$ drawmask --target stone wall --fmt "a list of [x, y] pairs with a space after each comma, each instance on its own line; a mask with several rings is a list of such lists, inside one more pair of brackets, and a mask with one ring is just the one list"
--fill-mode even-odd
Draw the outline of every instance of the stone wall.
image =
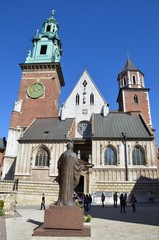
[[127, 193], [128, 198], [133, 192], [137, 198], [139, 203], [140, 202], [148, 202], [149, 200], [149, 195], [150, 191], [152, 191], [155, 201], [159, 202], [159, 182], [157, 181], [139, 181], [141, 180], [134, 182], [103, 182], [101, 181], [94, 184], [92, 184], [91, 189], [94, 203], [101, 203], [101, 196], [102, 192], [105, 194], [106, 198], [106, 204], [113, 203], [113, 195], [116, 191], [120, 197], [121, 192], [122, 193]]
[[13, 191], [13, 189], [14, 181], [0, 181], [0, 194], [12, 194], [16, 200], [18, 205], [20, 206], [23, 205], [38, 205], [40, 206], [43, 192], [45, 195], [46, 201], [46, 205], [50, 205], [48, 204], [53, 203], [58, 200], [58, 194], [59, 188], [57, 183], [51, 183], [37, 182], [19, 181], [18, 187], [18, 191]]
[[[92, 183], [90, 192], [92, 195], [94, 204], [101, 204], [101, 193], [104, 192], [106, 196], [106, 204], [113, 204], [113, 196], [114, 192], [118, 192], [118, 196], [122, 193], [127, 193], [128, 197], [133, 192], [136, 196], [139, 202], [148, 202], [149, 192], [152, 191], [155, 201], [159, 201], [159, 181], [146, 181], [140, 180], [137, 182], [109, 182], [101, 181], [94, 183]], [[40, 207], [41, 202], [42, 194], [45, 193], [46, 201], [46, 206], [57, 201], [59, 188], [57, 183], [48, 183], [30, 182], [20, 181], [18, 187], [18, 191], [12, 191], [13, 187], [14, 181], [0, 181], [0, 194], [3, 195], [7, 194], [11, 194], [17, 202], [17, 206], [28, 205], [36, 205]]]

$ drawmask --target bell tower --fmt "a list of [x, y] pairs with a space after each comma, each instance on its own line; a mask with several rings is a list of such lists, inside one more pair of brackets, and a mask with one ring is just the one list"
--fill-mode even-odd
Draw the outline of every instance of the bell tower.
[[119, 94], [118, 95], [117, 101], [119, 105], [119, 111], [129, 112], [133, 113], [137, 112], [141, 114], [147, 124], [151, 127], [152, 127], [149, 99], [149, 89], [145, 88], [144, 79], [144, 75], [141, 71], [137, 69], [131, 61], [130, 58], [128, 58], [124, 68], [118, 75]]
[[26, 58], [25, 63], [20, 64], [22, 71], [21, 85], [20, 86], [19, 95], [14, 107], [12, 114], [10, 126], [12, 128], [17, 128], [17, 126], [24, 127], [24, 128], [28, 126], [38, 117], [58, 117], [58, 106], [60, 94], [61, 86], [65, 85], [60, 64], [60, 58], [62, 54], [62, 49], [61, 42], [58, 36], [58, 24], [54, 18], [54, 11], [52, 11], [52, 15], [44, 22], [41, 35], [38, 29], [35, 35], [32, 40], [33, 44], [33, 51], [29, 50], [28, 55]]
[[36, 118], [43, 117], [58, 117], [58, 107], [61, 89], [62, 86], [64, 86], [64, 80], [62, 71], [60, 63], [60, 59], [62, 54], [62, 45], [58, 33], [59, 27], [57, 22], [54, 17], [54, 11], [52, 11], [51, 15], [43, 24], [42, 30], [41, 34], [38, 29], [35, 35], [32, 40], [33, 45], [33, 49], [29, 51], [24, 63], [20, 64], [22, 70], [22, 74], [18, 98], [15, 103], [11, 116], [10, 125], [8, 135], [7, 145], [4, 162], [3, 173], [3, 178], [10, 178], [14, 171], [14, 166], [17, 153], [18, 144], [17, 140], [19, 139], [20, 135]]

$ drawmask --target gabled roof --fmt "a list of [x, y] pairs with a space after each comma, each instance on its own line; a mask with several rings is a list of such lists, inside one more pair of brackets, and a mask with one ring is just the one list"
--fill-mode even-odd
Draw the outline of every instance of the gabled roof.
[[103, 116], [99, 114], [95, 114], [94, 117], [94, 134], [93, 138], [120, 138], [120, 140], [123, 136], [122, 137], [122, 132], [126, 133], [127, 134], [127, 138], [132, 139], [152, 139], [153, 137], [140, 115], [136, 115], [132, 116], [127, 113], [119, 112], [111, 112], [106, 116], [108, 117], [103, 117]]
[[80, 81], [81, 81], [82, 78], [84, 78], [84, 76], [88, 76], [89, 80], [90, 80], [94, 87], [97, 91], [99, 95], [103, 101], [103, 103], [107, 103], [107, 102], [102, 95], [95, 83], [86, 69], [85, 69], [82, 74], [80, 78], [77, 82], [70, 94], [66, 100], [65, 103], [67, 102], [70, 96], [75, 90], [78, 86]]
[[62, 121], [58, 118], [38, 118], [40, 119], [36, 119], [33, 123], [23, 134], [23, 136], [18, 140], [21, 141], [27, 141], [38, 140], [36, 141], [43, 140], [66, 140], [66, 138], [67, 130], [70, 129], [74, 120], [74, 119], [71, 118], [64, 121]]
[[[94, 114], [94, 126], [92, 126], [93, 134], [92, 139], [123, 139], [122, 132], [126, 133], [128, 139], [135, 140], [140, 139], [151, 140], [154, 138], [140, 115], [136, 115], [132, 116], [130, 114], [122, 112], [114, 112], [107, 113], [109, 114], [105, 117], [100, 114]], [[68, 118], [62, 121], [58, 118], [40, 118], [35, 120], [35, 122], [25, 131], [23, 135], [19, 140], [20, 141], [60, 141], [67, 140], [66, 136], [67, 130], [71, 128], [74, 120], [73, 118]]]
[[85, 69], [82, 75], [84, 75], [85, 72], [87, 75], [88, 75], [94, 86], [97, 90], [99, 94], [105, 103], [107, 103], [107, 102], [103, 96], [95, 83], [90, 75], [86, 69]]
[[[59, 116], [64, 120], [66, 118], [76, 118], [77, 123], [84, 120], [88, 120], [90, 119], [92, 114], [94, 113], [98, 114], [102, 112], [103, 111], [103, 107], [107, 108], [107, 111], [109, 111], [109, 106], [102, 95], [90, 76], [87, 71], [88, 70], [84, 70], [84, 71], [80, 78], [73, 89], [63, 105], [61, 107], [59, 112]], [[87, 112], [87, 114], [83, 114], [83, 111]], [[92, 103], [91, 101], [93, 101], [93, 105]]]

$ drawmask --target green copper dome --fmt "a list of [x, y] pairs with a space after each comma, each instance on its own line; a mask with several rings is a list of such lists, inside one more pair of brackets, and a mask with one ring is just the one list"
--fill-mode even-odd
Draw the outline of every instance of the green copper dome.
[[51, 17], [46, 20], [43, 24], [42, 33], [39, 33], [39, 30], [37, 30], [35, 35], [32, 40], [33, 44], [33, 51], [29, 50], [28, 55], [26, 58], [25, 63], [33, 63], [52, 62], [60, 62], [60, 60], [62, 53], [62, 45], [59, 37], [58, 34], [59, 27], [57, 22], [54, 17], [54, 9], [51, 14]]

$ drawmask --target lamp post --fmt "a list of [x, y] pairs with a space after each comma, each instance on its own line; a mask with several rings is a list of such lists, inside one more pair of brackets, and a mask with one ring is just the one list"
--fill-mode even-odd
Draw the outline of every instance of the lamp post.
[[102, 144], [100, 144], [100, 164], [102, 164]]
[[125, 181], [128, 181], [128, 173], [127, 158], [127, 147], [126, 143], [127, 137], [127, 133], [122, 132], [124, 146], [124, 150], [125, 164]]

